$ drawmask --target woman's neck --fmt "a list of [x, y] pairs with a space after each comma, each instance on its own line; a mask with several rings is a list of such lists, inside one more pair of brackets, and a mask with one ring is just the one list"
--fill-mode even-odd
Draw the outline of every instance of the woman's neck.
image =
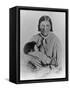
[[43, 38], [47, 38], [48, 34], [46, 35], [42, 35], [44, 34], [40, 33]]

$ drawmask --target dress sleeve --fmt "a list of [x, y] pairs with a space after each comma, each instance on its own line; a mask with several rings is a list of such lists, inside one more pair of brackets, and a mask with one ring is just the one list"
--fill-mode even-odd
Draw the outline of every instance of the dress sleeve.
[[54, 44], [52, 50], [52, 65], [56, 66], [54, 67], [61, 66], [62, 62], [61, 58], [62, 56], [62, 51], [61, 44], [58, 38], [56, 38], [54, 42]]

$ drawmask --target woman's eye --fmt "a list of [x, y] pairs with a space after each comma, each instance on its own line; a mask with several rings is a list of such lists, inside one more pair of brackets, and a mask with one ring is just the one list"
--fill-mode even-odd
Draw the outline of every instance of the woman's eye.
[[46, 28], [44, 27], [49, 27], [49, 25], [42, 25], [41, 27]]

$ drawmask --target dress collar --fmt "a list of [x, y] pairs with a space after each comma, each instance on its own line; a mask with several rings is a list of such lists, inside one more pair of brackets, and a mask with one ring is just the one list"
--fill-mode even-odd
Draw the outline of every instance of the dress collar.
[[43, 36], [40, 32], [40, 36], [45, 39], [50, 35], [48, 34], [47, 36]]

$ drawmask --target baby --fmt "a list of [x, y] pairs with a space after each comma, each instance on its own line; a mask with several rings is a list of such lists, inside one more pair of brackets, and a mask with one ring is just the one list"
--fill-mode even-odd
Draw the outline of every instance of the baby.
[[36, 44], [33, 40], [32, 42], [29, 42], [25, 44], [24, 48], [24, 52], [28, 57], [29, 55], [29, 59], [27, 63], [27, 66], [31, 68], [30, 69], [33, 71], [37, 71], [36, 70], [40, 69], [41, 65], [41, 64], [38, 57], [36, 55], [35, 56], [33, 52], [35, 52], [35, 48], [34, 48]]
[[29, 56], [30, 56], [31, 60], [28, 61], [28, 65], [34, 70], [38, 70], [42, 67], [48, 66], [50, 62], [50, 58], [47, 57], [44, 53], [40, 52], [36, 44], [37, 43], [33, 41], [31, 42], [26, 43], [26, 45], [24, 47], [24, 53]]

